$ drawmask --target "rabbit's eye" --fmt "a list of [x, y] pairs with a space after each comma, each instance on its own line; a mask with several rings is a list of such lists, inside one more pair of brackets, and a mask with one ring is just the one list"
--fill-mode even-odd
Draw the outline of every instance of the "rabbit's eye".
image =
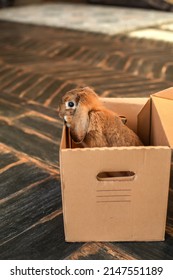
[[75, 102], [70, 101], [69, 103], [68, 101], [68, 107], [72, 108], [72, 106], [73, 108], [75, 104], [73, 103]]
[[73, 101], [67, 101], [65, 104], [66, 109], [70, 109], [68, 108], [75, 109], [76, 107], [76, 103]]

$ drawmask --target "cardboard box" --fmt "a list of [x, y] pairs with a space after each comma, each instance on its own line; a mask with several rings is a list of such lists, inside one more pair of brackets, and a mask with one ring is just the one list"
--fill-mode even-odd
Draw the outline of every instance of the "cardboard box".
[[[114, 110], [120, 115], [126, 116], [128, 121], [127, 125], [132, 129], [139, 134], [146, 146], [136, 147], [86, 148], [79, 148], [72, 144], [66, 127], [63, 129], [60, 153], [61, 181], [62, 185], [63, 213], [64, 218], [65, 238], [67, 242], [86, 241], [153, 241], [164, 240], [168, 198], [169, 183], [171, 159], [171, 149], [173, 145], [173, 132], [172, 128], [173, 118], [173, 88], [171, 88], [153, 95], [149, 98], [105, 98], [101, 100], [109, 109]], [[119, 177], [108, 177], [108, 172], [114, 176], [114, 172], [120, 172]]]

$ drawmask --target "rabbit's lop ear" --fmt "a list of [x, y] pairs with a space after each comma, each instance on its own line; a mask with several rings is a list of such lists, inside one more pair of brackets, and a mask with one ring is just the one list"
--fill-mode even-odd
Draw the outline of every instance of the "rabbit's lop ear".
[[74, 142], [78, 143], [83, 141], [86, 135], [88, 129], [89, 123], [89, 118], [88, 111], [87, 107], [79, 103], [72, 121], [70, 128], [70, 133], [72, 138]]

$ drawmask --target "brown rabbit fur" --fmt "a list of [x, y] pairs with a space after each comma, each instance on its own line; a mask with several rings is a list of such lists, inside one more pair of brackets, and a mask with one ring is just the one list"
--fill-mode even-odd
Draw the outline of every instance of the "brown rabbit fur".
[[67, 126], [70, 127], [70, 132], [72, 140], [76, 143], [81, 143], [83, 147], [97, 147], [130, 146], [138, 146], [143, 145], [136, 134], [124, 124], [119, 116], [115, 113], [105, 108], [101, 103], [96, 93], [92, 89], [88, 87], [83, 88], [75, 89], [68, 92], [63, 96], [62, 101], [59, 107], [59, 116], [65, 120]]

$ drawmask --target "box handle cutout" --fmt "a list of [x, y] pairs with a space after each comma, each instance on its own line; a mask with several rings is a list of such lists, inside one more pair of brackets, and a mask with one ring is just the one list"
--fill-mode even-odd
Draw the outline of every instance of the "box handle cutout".
[[136, 175], [134, 172], [130, 171], [105, 171], [107, 172], [102, 172], [98, 173], [96, 178], [97, 178], [98, 181], [130, 181], [134, 180], [134, 179]]

